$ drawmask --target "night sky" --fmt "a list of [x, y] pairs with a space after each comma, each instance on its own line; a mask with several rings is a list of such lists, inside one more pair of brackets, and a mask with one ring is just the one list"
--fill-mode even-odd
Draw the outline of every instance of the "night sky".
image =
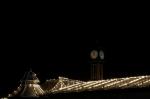
[[4, 92], [11, 91], [19, 85], [19, 81], [23, 76], [25, 72], [31, 68], [36, 73], [38, 78], [43, 82], [47, 79], [58, 78], [58, 76], [62, 76], [67, 77], [73, 79], [86, 80], [90, 80], [90, 63], [89, 54], [92, 49], [96, 49], [98, 47], [102, 47], [105, 53], [104, 74], [104, 78], [124, 77], [128, 76], [143, 75], [150, 74], [150, 65], [149, 60], [150, 52], [149, 44], [150, 40], [148, 35], [144, 35], [149, 32], [149, 28], [147, 24], [147, 20], [141, 19], [135, 15], [133, 16], [131, 12], [127, 15], [123, 14], [119, 14], [111, 13], [107, 15], [99, 16], [96, 14], [92, 14], [96, 16], [96, 17], [85, 15], [80, 16], [81, 13], [77, 15], [73, 14], [66, 15], [65, 13], [58, 14], [54, 14], [50, 15], [52, 17], [47, 16], [47, 14], [44, 14], [37, 17], [35, 13], [30, 16], [25, 14], [21, 14], [20, 16], [14, 17], [5, 16], [2, 28], [1, 40], [0, 49], [1, 47], [0, 59], [1, 57], [0, 67], [1, 65], [0, 74], [0, 92]]

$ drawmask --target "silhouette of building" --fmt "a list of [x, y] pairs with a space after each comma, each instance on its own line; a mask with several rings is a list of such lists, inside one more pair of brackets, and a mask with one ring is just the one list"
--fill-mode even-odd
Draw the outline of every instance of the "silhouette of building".
[[92, 50], [90, 54], [91, 62], [91, 80], [102, 80], [103, 78], [103, 69], [104, 57], [104, 53], [102, 49], [98, 49], [100, 50]]

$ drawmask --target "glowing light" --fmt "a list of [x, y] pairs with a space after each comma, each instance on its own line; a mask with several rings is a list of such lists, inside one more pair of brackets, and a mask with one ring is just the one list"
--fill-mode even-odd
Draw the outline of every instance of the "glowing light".
[[[91, 81], [83, 82], [85, 81], [74, 80], [63, 77], [59, 77], [58, 80], [58, 81], [53, 88], [48, 89], [45, 91], [43, 91], [41, 87], [37, 83], [33, 83], [33, 81], [31, 85], [31, 83], [27, 83], [28, 87], [33, 89], [36, 94], [38, 94], [38, 95], [47, 93], [48, 94], [53, 93], [57, 93], [74, 92], [89, 91], [98, 90], [102, 90], [117, 89], [134, 88], [138, 88], [150, 86], [150, 76], [146, 76], [148, 75], [144, 76], [138, 76], [132, 77], [118, 78], [102, 80], [95, 81]], [[17, 89], [17, 91], [12, 92], [14, 93], [7, 96], [12, 97], [12, 95], [14, 95], [18, 94], [19, 91], [18, 90], [21, 90], [21, 84]], [[47, 80], [48, 83], [54, 80], [54, 79], [50, 80]], [[56, 82], [56, 79], [55, 80]]]
[[98, 52], [95, 50], [93, 50], [90, 55], [92, 59], [96, 59], [98, 56]]
[[82, 82], [66, 86], [58, 89], [56, 87], [55, 92], [59, 93], [68, 91], [66, 92], [74, 92], [72, 91], [78, 92], [86, 90], [88, 91], [89, 90], [105, 90], [117, 88], [118, 89], [130, 88], [135, 87], [142, 87], [147, 86], [149, 85], [150, 87], [150, 76], [137, 76], [135, 77], [118, 78], [112, 79], [102, 80], [94, 81]]

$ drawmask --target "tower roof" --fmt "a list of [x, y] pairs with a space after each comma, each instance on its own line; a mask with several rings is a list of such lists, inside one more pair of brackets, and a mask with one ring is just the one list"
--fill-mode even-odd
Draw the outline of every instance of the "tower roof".
[[25, 73], [21, 81], [36, 80], [38, 80], [39, 82], [39, 80], [34, 72], [33, 73], [31, 68], [29, 71], [25, 72]]
[[31, 68], [29, 71], [25, 72], [24, 77], [22, 78], [20, 86], [15, 90], [14, 91], [13, 93], [8, 95], [8, 97], [37, 97], [44, 94], [44, 92], [42, 88], [41, 88], [39, 84], [37, 84], [39, 81], [39, 79], [37, 78], [35, 73], [31, 71], [33, 70]]

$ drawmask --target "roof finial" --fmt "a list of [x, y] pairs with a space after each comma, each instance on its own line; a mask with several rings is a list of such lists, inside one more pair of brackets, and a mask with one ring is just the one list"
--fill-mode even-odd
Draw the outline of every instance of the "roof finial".
[[32, 68], [30, 63], [29, 70], [31, 72], [32, 72]]
[[99, 42], [98, 38], [97, 40], [96, 38], [96, 44], [100, 43]]
[[32, 69], [31, 66], [29, 71], [32, 72]]

